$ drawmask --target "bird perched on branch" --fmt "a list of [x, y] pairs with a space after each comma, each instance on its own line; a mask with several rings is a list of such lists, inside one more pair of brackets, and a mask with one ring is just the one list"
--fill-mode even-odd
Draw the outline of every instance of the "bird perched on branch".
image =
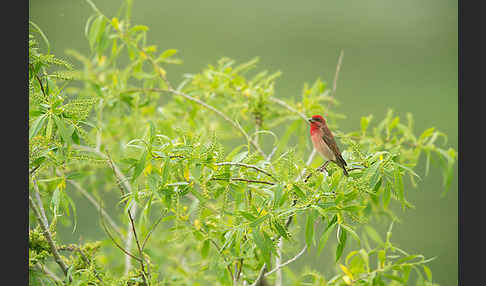
[[349, 176], [349, 175], [346, 169], [347, 164], [343, 158], [339, 149], [337, 145], [333, 135], [327, 126], [325, 119], [319, 115], [315, 115], [311, 118], [307, 120], [310, 122], [310, 132], [311, 138], [313, 145], [317, 151], [324, 159], [328, 160], [321, 168], [322, 170], [326, 166], [329, 161], [333, 162], [343, 169], [344, 175]]

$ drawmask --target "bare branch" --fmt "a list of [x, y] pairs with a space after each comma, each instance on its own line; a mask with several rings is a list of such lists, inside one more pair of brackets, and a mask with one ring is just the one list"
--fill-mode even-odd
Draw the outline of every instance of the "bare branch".
[[46, 239], [47, 240], [50, 247], [52, 253], [56, 262], [60, 267], [66, 276], [67, 276], [68, 272], [68, 268], [64, 261], [62, 259], [60, 255], [47, 225], [45, 224], [41, 214], [39, 210], [31, 196], [29, 194], [29, 202], [32, 209], [36, 217], [43, 232], [43, 234]]
[[61, 283], [62, 281], [56, 274], [51, 271], [46, 267], [43, 265], [39, 263], [37, 263], [36, 266], [36, 268], [48, 276], [57, 283]]
[[231, 162], [219, 162], [221, 163], [216, 163], [217, 166], [228, 165], [242, 166], [247, 168], [251, 168], [256, 170], [270, 177], [276, 181], [278, 181], [273, 175], [260, 168], [256, 166], [243, 163]]
[[128, 210], [128, 214], [133, 233], [139, 253], [141, 260], [140, 259], [141, 269], [143, 274], [143, 278], [146, 285], [147, 283], [145, 275], [146, 274], [145, 267], [144, 263], [145, 264], [143, 252], [142, 248], [138, 239], [138, 236], [136, 231], [135, 224], [129, 208]]
[[274, 102], [284, 107], [300, 116], [306, 123], [310, 123], [308, 121], [308, 118], [302, 113], [298, 111], [283, 101], [279, 99], [274, 97], [270, 97], [269, 99]]
[[337, 83], [338, 77], [342, 63], [342, 60], [344, 56], [344, 52], [342, 49], [339, 57], [333, 82], [332, 96], [335, 96], [336, 89], [337, 87]]
[[46, 215], [41, 198], [37, 183], [35, 179], [33, 179], [34, 192], [38, 203], [40, 213], [44, 222], [47, 227], [48, 228], [49, 228], [49, 224]]
[[222, 178], [212, 178], [209, 180], [217, 180], [224, 181], [228, 180], [235, 181], [242, 181], [250, 183], [258, 183], [262, 184], [275, 185], [275, 183], [265, 181], [257, 180], [248, 179], [242, 178], [228, 178], [230, 179]]
[[151, 227], [142, 244], [142, 251], [144, 250], [146, 242], [147, 242], [150, 236], [155, 229], [161, 221], [165, 214], [162, 214], [159, 219], [158, 219], [156, 223], [154, 223]]
[[263, 280], [267, 267], [266, 263], [265, 262], [261, 269], [257, 278], [253, 284], [250, 285], [252, 286], [262, 286], [263, 284]]
[[264, 275], [266, 277], [270, 275], [274, 272], [291, 263], [298, 259], [298, 258], [304, 254], [307, 249], [307, 245], [304, 246], [304, 247], [297, 255], [290, 259], [285, 262], [285, 263], [278, 265], [272, 270], [268, 272]]
[[131, 89], [125, 92], [149, 91], [154, 92], [167, 92], [175, 94], [183, 97], [191, 101], [195, 102], [204, 107], [212, 111], [221, 117], [228, 122], [244, 136], [256, 149], [261, 155], [265, 156], [264, 152], [262, 151], [257, 142], [251, 139], [243, 128], [238, 124], [222, 112], [214, 107], [198, 99], [179, 91], [175, 90], [171, 88], [167, 89], [151, 88], [142, 89]]
[[100, 220], [103, 227], [105, 231], [109, 237], [117, 247], [129, 257], [130, 257], [140, 262], [141, 260], [141, 259], [132, 254], [127, 250], [125, 249], [120, 245], [118, 243], [114, 238], [110, 232], [108, 230], [101, 215], [100, 216]]
[[[278, 242], [277, 249], [277, 254], [275, 260], [275, 264], [278, 266], [282, 264], [282, 255], [283, 241], [282, 237], [280, 237]], [[282, 286], [282, 272], [279, 268], [276, 274], [275, 285], [276, 286]], [[266, 273], [269, 275], [271, 274]]]
[[122, 234], [120, 228], [114, 221], [106, 211], [100, 207], [100, 206], [92, 196], [83, 188], [82, 188], [80, 184], [73, 180], [68, 179], [67, 182], [68, 182], [74, 186], [77, 190], [91, 202], [94, 206], [109, 223], [114, 230], [121, 236]]
[[[81, 151], [90, 152], [96, 154], [104, 159], [108, 160], [109, 163], [118, 181], [118, 184], [122, 193], [125, 194], [125, 190], [129, 193], [133, 192], [131, 186], [128, 181], [128, 180], [113, 161], [109, 155], [107, 155], [96, 149], [91, 147], [74, 144], [71, 146], [76, 149]], [[131, 249], [133, 241], [133, 235], [131, 231], [130, 223], [127, 227], [127, 235], [125, 245], [125, 249]], [[125, 274], [127, 274], [131, 267], [131, 261], [129, 256], [134, 256], [127, 253], [127, 255], [125, 258]], [[131, 206], [130, 210], [135, 216], [137, 209], [137, 205], [134, 201]], [[123, 185], [123, 189], [122, 187], [121, 183]], [[126, 253], [124, 249], [122, 250]]]

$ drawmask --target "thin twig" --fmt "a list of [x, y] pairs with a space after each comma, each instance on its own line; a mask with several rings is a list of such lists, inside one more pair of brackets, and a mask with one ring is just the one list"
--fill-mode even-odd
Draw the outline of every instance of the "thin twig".
[[56, 274], [51, 271], [46, 267], [43, 265], [39, 263], [37, 263], [36, 266], [38, 269], [48, 276], [57, 283], [61, 283], [62, 281]]
[[33, 179], [34, 192], [38, 203], [39, 208], [42, 218], [44, 221], [44, 222], [48, 229], [49, 228], [49, 224], [43, 205], [37, 183], [35, 179]]
[[[30, 205], [36, 217], [43, 232], [43, 234], [46, 239], [47, 240], [50, 247], [52, 253], [56, 262], [60, 267], [66, 276], [68, 275], [68, 268], [64, 261], [62, 259], [59, 253], [51, 234], [47, 225], [45, 224], [41, 214], [39, 210], [31, 196], [29, 194], [29, 199]], [[69, 279], [71, 279], [70, 276]]]
[[102, 216], [104, 216], [114, 230], [121, 236], [122, 234], [120, 228], [105, 210], [100, 207], [100, 206], [94, 198], [83, 188], [76, 181], [67, 179], [67, 183], [68, 182], [74, 186], [81, 194], [89, 200], [98, 211], [100, 211]]
[[256, 166], [243, 163], [233, 162], [219, 162], [221, 163], [216, 163], [217, 166], [228, 165], [242, 166], [247, 168], [251, 168], [256, 170], [270, 177], [276, 181], [278, 181], [273, 175], [260, 168]]
[[234, 275], [232, 271], [227, 258], [215, 241], [213, 239], [209, 238], [209, 240], [216, 248], [218, 252], [223, 258], [225, 262], [227, 265], [227, 269], [231, 276], [232, 280], [234, 280]]
[[261, 269], [258, 276], [257, 277], [255, 281], [251, 286], [260, 286], [264, 284], [262, 283], [267, 267], [267, 266], [265, 262]]
[[337, 86], [337, 82], [340, 70], [342, 64], [342, 60], [344, 56], [344, 50], [341, 50], [340, 55], [338, 59], [338, 61], [334, 78], [333, 83], [332, 94], [330, 95], [335, 96], [335, 94]]
[[110, 232], [108, 230], [101, 215], [100, 216], [100, 220], [103, 227], [105, 231], [109, 237], [117, 247], [129, 257], [130, 257], [140, 262], [141, 260], [141, 259], [132, 254], [127, 250], [125, 249], [120, 245], [118, 243], [114, 238]]
[[[72, 147], [78, 150], [89, 152], [96, 154], [100, 156], [104, 159], [108, 160], [111, 167], [114, 172], [115, 176], [118, 180], [118, 184], [123, 195], [125, 194], [125, 189], [127, 193], [132, 193], [132, 189], [130, 183], [129, 185], [128, 180], [113, 161], [109, 155], [107, 155], [96, 149], [91, 147], [81, 145], [73, 144]], [[133, 236], [131, 231], [131, 225], [127, 225], [127, 235], [125, 245], [125, 249], [131, 249], [133, 241]], [[130, 271], [131, 265], [130, 255], [125, 256], [125, 275]], [[137, 204], [134, 202], [133, 203], [130, 210], [135, 216], [137, 209]], [[124, 188], [120, 187], [122, 183]]]
[[159, 219], [158, 219], [156, 223], [154, 223], [151, 227], [142, 244], [142, 251], [144, 250], [146, 242], [147, 242], [150, 236], [155, 229], [161, 221], [165, 214], [162, 214]]
[[221, 117], [228, 122], [244, 136], [256, 149], [261, 155], [265, 156], [264, 152], [263, 152], [259, 146], [255, 141], [251, 139], [244, 129], [238, 124], [222, 112], [214, 107], [196, 98], [182, 92], [175, 90], [171, 88], [167, 89], [153, 88], [143, 88], [139, 89], [130, 89], [125, 92], [135, 92], [139, 91], [150, 92], [167, 92], [175, 94], [183, 97], [191, 101], [195, 102], [204, 107], [212, 111]]
[[270, 97], [269, 99], [274, 102], [279, 104], [284, 107], [300, 116], [306, 123], [310, 123], [308, 121], [308, 118], [302, 113], [298, 111], [294, 108], [289, 105], [283, 101], [279, 99], [274, 97]]
[[[282, 237], [280, 237], [277, 246], [277, 253], [275, 261], [275, 265], [277, 265], [277, 267], [282, 264], [282, 255], [283, 241]], [[275, 286], [282, 286], [282, 271], [277, 271], [276, 276], [275, 282]], [[266, 273], [269, 275], [271, 274]]]
[[250, 183], [258, 183], [262, 184], [275, 185], [275, 183], [270, 182], [266, 181], [256, 180], [241, 178], [228, 178], [230, 179], [222, 178], [212, 178], [209, 180], [216, 180], [225, 181], [229, 180], [234, 181], [242, 181]]
[[134, 237], [135, 237], [135, 241], [138, 249], [141, 260], [140, 261], [143, 277], [145, 284], [148, 285], [146, 279], [145, 275], [150, 276], [150, 274], [145, 272], [145, 262], [142, 248], [138, 239], [138, 236], [136, 231], [135, 224], [129, 208], [128, 210], [128, 214]]
[[[329, 160], [327, 161], [322, 165], [315, 170], [322, 172], [323, 172], [327, 169], [325, 169], [330, 162]], [[306, 177], [304, 180], [305, 184], [311, 176], [312, 176], [313, 172], [310, 172]]]
[[307, 245], [304, 246], [304, 247], [297, 255], [290, 259], [285, 262], [285, 263], [277, 265], [274, 269], [268, 272], [264, 275], [266, 277], [270, 275], [274, 272], [291, 263], [298, 259], [298, 258], [304, 254], [307, 249]]

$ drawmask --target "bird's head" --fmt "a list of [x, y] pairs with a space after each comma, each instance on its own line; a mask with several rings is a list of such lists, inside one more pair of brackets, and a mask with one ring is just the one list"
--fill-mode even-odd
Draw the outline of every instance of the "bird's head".
[[320, 115], [315, 115], [308, 119], [308, 120], [312, 128], [313, 127], [319, 127], [326, 124], [326, 122], [324, 118]]

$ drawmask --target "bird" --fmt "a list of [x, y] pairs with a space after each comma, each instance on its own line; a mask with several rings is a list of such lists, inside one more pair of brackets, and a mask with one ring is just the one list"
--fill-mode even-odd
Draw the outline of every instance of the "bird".
[[346, 169], [347, 163], [343, 158], [332, 133], [328, 127], [324, 118], [320, 115], [314, 115], [308, 119], [310, 126], [310, 134], [312, 142], [314, 147], [321, 156], [327, 161], [321, 168], [321, 170], [325, 168], [330, 161], [336, 164], [343, 169], [344, 176], [349, 176], [348, 172]]

